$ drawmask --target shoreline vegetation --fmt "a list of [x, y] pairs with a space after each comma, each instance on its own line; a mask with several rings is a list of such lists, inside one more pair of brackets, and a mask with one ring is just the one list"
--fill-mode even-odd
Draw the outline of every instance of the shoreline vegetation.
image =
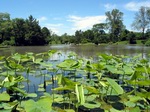
[[[129, 43], [130, 42], [126, 41], [119, 41], [121, 42], [111, 43], [112, 42], [108, 43], [101, 43], [97, 45], [131, 45], [133, 44], [129, 44]], [[61, 44], [64, 45], [96, 45], [95, 43], [83, 43], [77, 44], [71, 43], [69, 44]], [[133, 45], [144, 45], [146, 45], [142, 43], [142, 40], [136, 40], [136, 44]], [[0, 48], [9, 48], [12, 46], [8, 45], [0, 45]], [[60, 45], [58, 44], [50, 44], [53, 45]], [[49, 46], [51, 45], [47, 45], [45, 46]]]

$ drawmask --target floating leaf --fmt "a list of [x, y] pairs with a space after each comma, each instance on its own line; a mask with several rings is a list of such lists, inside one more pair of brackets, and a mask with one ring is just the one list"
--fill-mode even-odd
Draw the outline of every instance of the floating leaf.
[[70, 68], [75, 66], [78, 62], [76, 60], [72, 59], [66, 59], [66, 60], [57, 65], [57, 67], [62, 68]]
[[10, 95], [6, 93], [1, 93], [0, 96], [0, 101], [9, 101], [10, 99]]
[[113, 65], [106, 65], [104, 66], [108, 69], [107, 70], [114, 74], [118, 74], [118, 72], [117, 68]]
[[64, 96], [60, 94], [54, 94], [54, 102], [58, 102], [56, 103], [64, 101], [64, 97], [63, 99]]
[[36, 102], [33, 100], [24, 101], [23, 104], [23, 105], [25, 108], [26, 112], [50, 112], [52, 107], [52, 99], [49, 97], [43, 97], [41, 98]]
[[45, 91], [45, 89], [43, 88], [38, 88], [38, 91]]
[[42, 88], [43, 86], [44, 88], [44, 84], [39, 84], [38, 87]]
[[41, 62], [40, 65], [44, 67], [52, 67], [52, 64], [50, 63]]
[[52, 84], [52, 80], [46, 80], [46, 86], [50, 84]]
[[35, 93], [29, 93], [28, 92], [27, 97], [37, 97], [37, 94]]

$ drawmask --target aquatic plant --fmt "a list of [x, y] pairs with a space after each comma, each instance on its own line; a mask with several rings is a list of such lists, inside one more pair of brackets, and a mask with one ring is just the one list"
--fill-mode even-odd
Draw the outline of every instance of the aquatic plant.
[[[52, 50], [42, 53], [35, 54], [30, 52], [23, 54], [15, 53], [8, 57], [0, 56], [0, 111], [13, 112], [11, 111], [25, 112], [48, 112], [52, 111], [65, 112], [95, 111], [124, 112], [139, 112], [141, 111], [146, 112], [150, 110], [150, 64], [149, 59], [145, 59], [140, 56], [128, 57], [129, 56], [118, 55], [114, 56], [109, 54], [99, 54], [96, 60], [92, 59], [94, 58], [86, 59], [77, 56], [77, 54], [71, 52], [66, 59], [60, 61], [60, 53]], [[53, 56], [59, 55], [59, 60], [53, 60]]]

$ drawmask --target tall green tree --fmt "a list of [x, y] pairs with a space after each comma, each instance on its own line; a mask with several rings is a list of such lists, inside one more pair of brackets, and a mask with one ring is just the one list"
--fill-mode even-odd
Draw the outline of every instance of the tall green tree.
[[94, 38], [93, 42], [97, 45], [100, 43], [105, 43], [106, 41], [109, 42], [109, 40], [106, 35], [106, 32], [104, 31], [107, 31], [108, 27], [107, 23], [100, 23], [93, 25], [93, 26], [92, 30], [94, 34]]
[[101, 23], [93, 25], [93, 28], [92, 29], [94, 33], [97, 32], [103, 34], [105, 33], [105, 30], [107, 30], [107, 24], [105, 23]]
[[70, 41], [71, 37], [66, 33], [65, 32], [62, 36], [61, 34], [61, 44], [65, 44], [72, 43]]
[[61, 37], [54, 33], [52, 33], [49, 44], [61, 44]]
[[75, 33], [75, 44], [77, 44], [81, 43], [82, 39], [83, 32], [81, 30], [77, 30]]
[[94, 39], [94, 32], [91, 30], [87, 30], [83, 32], [83, 37], [85, 42], [92, 42]]
[[121, 32], [120, 36], [121, 40], [122, 41], [126, 41], [128, 38], [128, 34], [131, 32], [129, 30], [125, 29]]
[[12, 20], [13, 28], [13, 33], [15, 41], [15, 45], [19, 46], [20, 45], [24, 45], [25, 41], [26, 28], [25, 25], [25, 20], [21, 18], [16, 18]]
[[4, 42], [6, 40], [10, 40], [11, 32], [12, 27], [10, 19], [10, 14], [6, 13], [0, 13], [0, 43]]
[[142, 34], [142, 39], [144, 39], [145, 38], [144, 33], [145, 35], [145, 30], [149, 27], [150, 21], [150, 8], [142, 6], [139, 10], [135, 15], [135, 18], [132, 24], [132, 27], [137, 30], [141, 30]]
[[44, 45], [45, 41], [45, 38], [44, 40], [41, 30], [41, 26], [40, 28], [39, 23], [31, 14], [27, 20], [26, 18], [26, 32], [25, 39], [26, 43], [24, 44], [29, 45]]
[[108, 25], [109, 29], [111, 36], [110, 34], [111, 38], [111, 42], [112, 41], [114, 42], [119, 41], [119, 36], [121, 32], [125, 27], [123, 24], [123, 13], [121, 12], [117, 9], [113, 9], [112, 11], [109, 11], [105, 13], [106, 17], [106, 21]]
[[10, 20], [10, 14], [8, 13], [0, 13], [0, 22], [6, 21]]
[[45, 44], [49, 44], [51, 36], [51, 32], [47, 27], [43, 27], [41, 30], [41, 31], [43, 35], [44, 41], [45, 39]]

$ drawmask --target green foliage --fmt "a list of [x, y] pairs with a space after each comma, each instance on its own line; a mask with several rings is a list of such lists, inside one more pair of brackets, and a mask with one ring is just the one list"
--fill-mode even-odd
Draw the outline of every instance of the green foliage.
[[108, 26], [110, 30], [111, 36], [111, 41], [113, 42], [121, 40], [118, 38], [118, 37], [121, 32], [124, 28], [123, 21], [123, 13], [121, 12], [117, 9], [113, 9], [112, 11], [109, 11], [105, 13], [106, 17], [106, 19]]
[[136, 44], [136, 35], [132, 32], [131, 32], [128, 34], [129, 44]]
[[135, 18], [132, 24], [133, 28], [137, 30], [141, 30], [142, 34], [142, 39], [145, 39], [145, 31], [148, 27], [149, 28], [150, 21], [149, 16], [150, 18], [150, 14], [147, 12], [150, 12], [150, 8], [143, 6], [141, 6], [139, 10], [135, 15]]
[[117, 93], [118, 94], [123, 94], [124, 92], [121, 86], [119, 85], [113, 80], [109, 78], [107, 78], [107, 80], [109, 84]]
[[10, 99], [10, 95], [6, 93], [1, 93], [0, 96], [0, 101], [9, 101]]
[[[18, 53], [12, 55], [8, 57], [0, 56], [0, 66], [1, 64], [0, 73], [0, 88], [3, 92], [0, 95], [0, 110], [5, 111], [16, 111], [23, 112], [21, 111], [32, 112], [42, 112], [59, 111], [63, 112], [68, 111], [80, 111], [84, 107], [88, 111], [93, 111], [93, 109], [98, 109], [108, 111], [108, 110], [112, 111], [147, 111], [150, 109], [149, 105], [150, 95], [149, 89], [150, 83], [150, 69], [149, 65], [150, 63], [148, 59], [142, 59], [137, 56], [133, 57], [121, 56], [116, 56], [105, 54], [99, 54], [96, 61], [92, 59], [80, 59], [76, 54], [71, 52], [66, 59], [60, 62], [60, 61], [55, 62], [48, 60], [51, 56], [61, 53], [56, 53], [56, 51], [51, 50], [43, 53], [36, 54], [29, 52], [23, 55]], [[40, 77], [43, 79], [37, 87], [36, 91], [31, 93], [27, 91], [27, 87], [23, 88], [33, 82], [30, 79], [31, 76], [35, 78]], [[50, 91], [46, 89], [49, 86], [51, 86], [51, 94]], [[130, 61], [126, 60], [130, 59]]]
[[44, 96], [42, 97], [36, 102], [33, 100], [24, 101], [22, 105], [25, 109], [26, 112], [50, 112], [52, 109], [51, 105], [52, 107], [52, 99], [50, 97]]
[[5, 45], [14, 45], [18, 46], [23, 45], [44, 45], [49, 43], [51, 34], [50, 35], [50, 31], [45, 27], [41, 29], [37, 20], [31, 15], [30, 15], [28, 19], [16, 18], [12, 20], [10, 20], [10, 16], [7, 14], [2, 14], [1, 12], [0, 30], [0, 43], [3, 43]]
[[146, 46], [150, 46], [150, 39], [148, 39], [145, 44]]

